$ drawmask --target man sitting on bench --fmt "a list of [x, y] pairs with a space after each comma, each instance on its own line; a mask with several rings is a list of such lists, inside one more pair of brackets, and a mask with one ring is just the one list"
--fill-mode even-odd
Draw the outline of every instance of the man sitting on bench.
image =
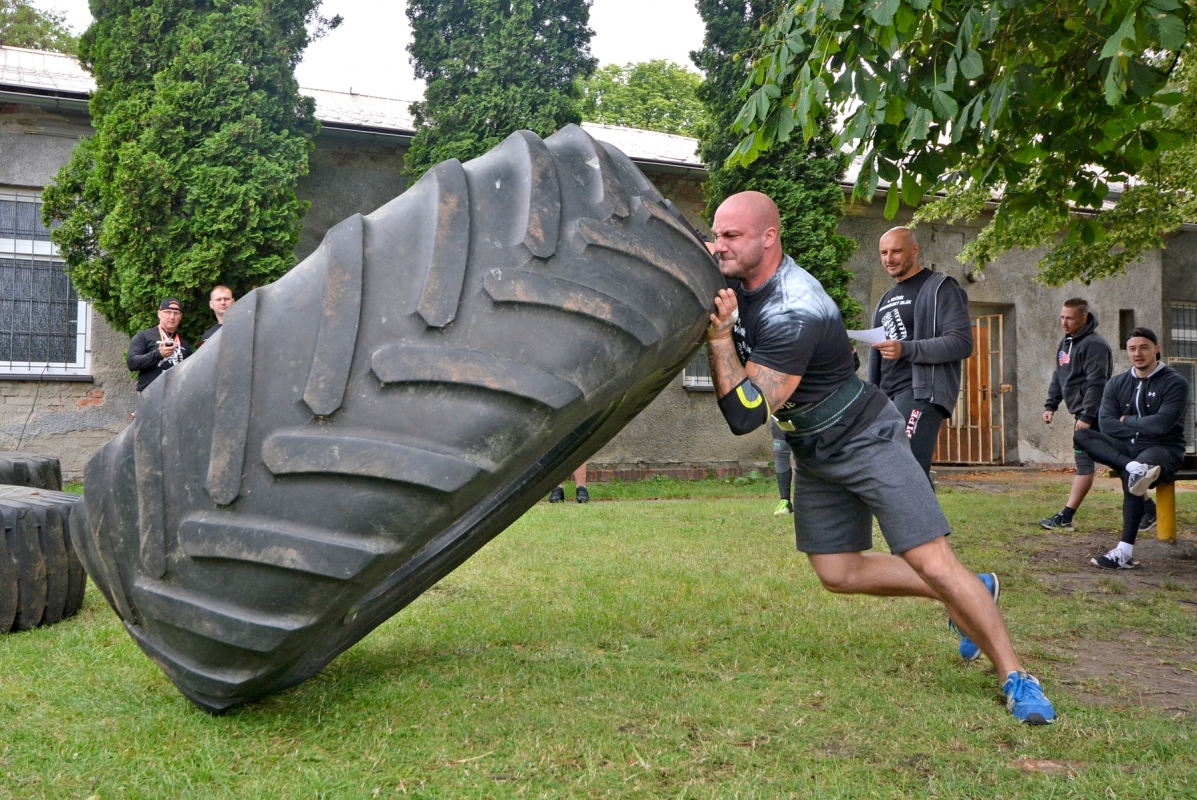
[[1179, 373], [1159, 361], [1160, 348], [1156, 334], [1148, 328], [1136, 327], [1130, 332], [1126, 346], [1132, 369], [1112, 378], [1105, 386], [1099, 416], [1100, 431], [1082, 428], [1074, 432], [1074, 445], [1097, 461], [1119, 470], [1124, 490], [1122, 539], [1115, 549], [1090, 560], [1095, 566], [1108, 569], [1133, 569], [1132, 553], [1144, 507], [1143, 495], [1159, 481], [1168, 481], [1183, 464], [1185, 447], [1184, 419], [1189, 400], [1189, 385]]

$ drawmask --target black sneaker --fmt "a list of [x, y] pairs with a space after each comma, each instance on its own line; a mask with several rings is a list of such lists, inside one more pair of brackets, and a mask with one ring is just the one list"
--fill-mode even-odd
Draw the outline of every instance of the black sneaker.
[[590, 499], [587, 488], [583, 486], [576, 487], [576, 499], [577, 503], [588, 503]]
[[1149, 531], [1156, 526], [1158, 521], [1156, 505], [1154, 501], [1149, 498], [1146, 501], [1143, 515], [1139, 523], [1138, 530], [1144, 532]]
[[563, 487], [559, 486], [552, 490], [547, 501], [553, 503], [559, 503], [564, 501], [565, 497]]
[[1103, 555], [1093, 558], [1090, 560], [1093, 565], [1103, 569], [1110, 569], [1114, 570], [1123, 569], [1132, 569], [1136, 566], [1131, 557], [1126, 555], [1120, 549], [1116, 548]]
[[1066, 518], [1062, 512], [1059, 512], [1052, 517], [1040, 520], [1039, 523], [1042, 528], [1050, 530], [1063, 530], [1071, 532], [1075, 530], [1071, 519]]

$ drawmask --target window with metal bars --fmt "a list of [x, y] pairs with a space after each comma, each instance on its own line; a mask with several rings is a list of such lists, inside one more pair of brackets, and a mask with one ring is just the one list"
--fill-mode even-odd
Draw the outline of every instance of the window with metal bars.
[[709, 359], [705, 343], [683, 370], [683, 387], [689, 391], [714, 391], [714, 384], [710, 374]]
[[50, 231], [41, 222], [40, 194], [35, 191], [0, 188], [0, 379], [26, 379], [36, 377], [87, 377], [90, 371], [89, 342], [89, 308], [76, 295], [50, 238]]
[[1197, 303], [1185, 302], [1172, 302], [1171, 346], [1173, 351], [1168, 355], [1174, 358], [1197, 359]]

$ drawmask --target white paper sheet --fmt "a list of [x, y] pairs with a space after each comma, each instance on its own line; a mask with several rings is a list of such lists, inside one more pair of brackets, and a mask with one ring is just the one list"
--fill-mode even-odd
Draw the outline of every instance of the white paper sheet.
[[871, 344], [877, 342], [885, 341], [887, 339], [884, 327], [876, 327], [876, 328], [865, 330], [848, 330], [847, 333], [851, 339], [864, 343]]

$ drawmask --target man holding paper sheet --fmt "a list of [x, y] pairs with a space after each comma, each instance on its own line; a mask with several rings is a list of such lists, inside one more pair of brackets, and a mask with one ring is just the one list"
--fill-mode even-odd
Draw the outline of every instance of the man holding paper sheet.
[[928, 476], [942, 421], [952, 415], [960, 389], [962, 360], [972, 355], [973, 342], [967, 295], [955, 280], [943, 273], [924, 269], [919, 262], [919, 247], [912, 230], [896, 226], [881, 237], [879, 248], [882, 266], [898, 283], [882, 297], [873, 315], [873, 325], [884, 330], [885, 340], [872, 342], [868, 366], [868, 381], [877, 385], [893, 402], [906, 421], [906, 432], [915, 458]]

